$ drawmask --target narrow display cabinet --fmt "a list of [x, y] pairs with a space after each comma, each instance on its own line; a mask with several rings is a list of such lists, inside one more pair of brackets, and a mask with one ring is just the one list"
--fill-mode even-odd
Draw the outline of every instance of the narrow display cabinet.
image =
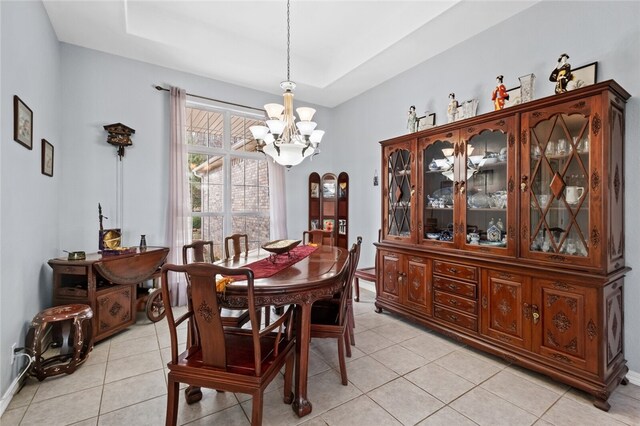
[[382, 240], [377, 244], [378, 270], [376, 308], [398, 313], [460, 341], [593, 394], [595, 406], [608, 411], [608, 397], [619, 383], [626, 384], [627, 365], [624, 356], [624, 276], [629, 269], [624, 260], [624, 115], [629, 94], [612, 80], [382, 142]]
[[349, 182], [348, 173], [342, 172], [337, 176], [331, 173], [326, 173], [321, 177], [318, 173], [314, 172], [309, 175], [309, 190], [308, 225], [310, 230], [321, 229], [331, 232], [332, 240], [336, 246], [346, 248], [348, 247], [348, 231], [349, 227], [348, 208]]

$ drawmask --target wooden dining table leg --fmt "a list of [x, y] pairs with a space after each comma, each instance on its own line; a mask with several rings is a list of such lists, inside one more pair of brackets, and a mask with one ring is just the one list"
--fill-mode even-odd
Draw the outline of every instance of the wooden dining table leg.
[[311, 311], [312, 303], [308, 302], [304, 302], [298, 306], [299, 311], [296, 317], [296, 351], [295, 374], [295, 397], [292, 406], [294, 411], [300, 418], [312, 412], [312, 404], [307, 398], [308, 371], [309, 363], [310, 330], [311, 324]]

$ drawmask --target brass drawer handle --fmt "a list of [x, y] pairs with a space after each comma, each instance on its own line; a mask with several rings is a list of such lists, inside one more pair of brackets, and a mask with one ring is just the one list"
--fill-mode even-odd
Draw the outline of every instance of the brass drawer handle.
[[459, 319], [458, 316], [451, 314], [449, 315], [448, 316], [448, 317], [451, 321], [456, 322], [458, 322]]
[[459, 302], [457, 300], [453, 299], [450, 298], [449, 300], [449, 304], [453, 305], [454, 306], [458, 306], [459, 304]]
[[448, 271], [449, 272], [453, 274], [458, 274], [456, 273], [461, 272], [459, 270], [453, 267], [447, 269]]
[[451, 283], [446, 286], [451, 290], [455, 291], [459, 289], [458, 285], [452, 284]]

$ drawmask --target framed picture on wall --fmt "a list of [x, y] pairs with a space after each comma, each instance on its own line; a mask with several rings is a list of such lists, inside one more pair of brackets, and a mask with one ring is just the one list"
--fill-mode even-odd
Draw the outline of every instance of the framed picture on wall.
[[333, 231], [335, 225], [335, 221], [332, 219], [324, 219], [323, 222], [323, 230], [326, 231]]
[[318, 219], [314, 219], [310, 221], [310, 228], [311, 230], [315, 230], [319, 229], [319, 221]]
[[30, 108], [16, 95], [14, 95], [14, 140], [31, 150], [33, 143], [33, 114]]
[[53, 176], [54, 158], [54, 149], [53, 145], [44, 139], [42, 139], [42, 148], [41, 167], [41, 171], [44, 175], [52, 177]]

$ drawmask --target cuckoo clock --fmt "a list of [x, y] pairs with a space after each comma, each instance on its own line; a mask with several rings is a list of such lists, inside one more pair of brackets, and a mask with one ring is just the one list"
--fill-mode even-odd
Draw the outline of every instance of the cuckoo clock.
[[132, 145], [131, 136], [133, 134], [135, 134], [135, 130], [131, 128], [120, 123], [113, 123], [115, 124], [105, 125], [104, 128], [108, 133], [107, 142], [117, 147], [117, 151], [120, 161], [124, 155], [124, 151], [125, 147]]

